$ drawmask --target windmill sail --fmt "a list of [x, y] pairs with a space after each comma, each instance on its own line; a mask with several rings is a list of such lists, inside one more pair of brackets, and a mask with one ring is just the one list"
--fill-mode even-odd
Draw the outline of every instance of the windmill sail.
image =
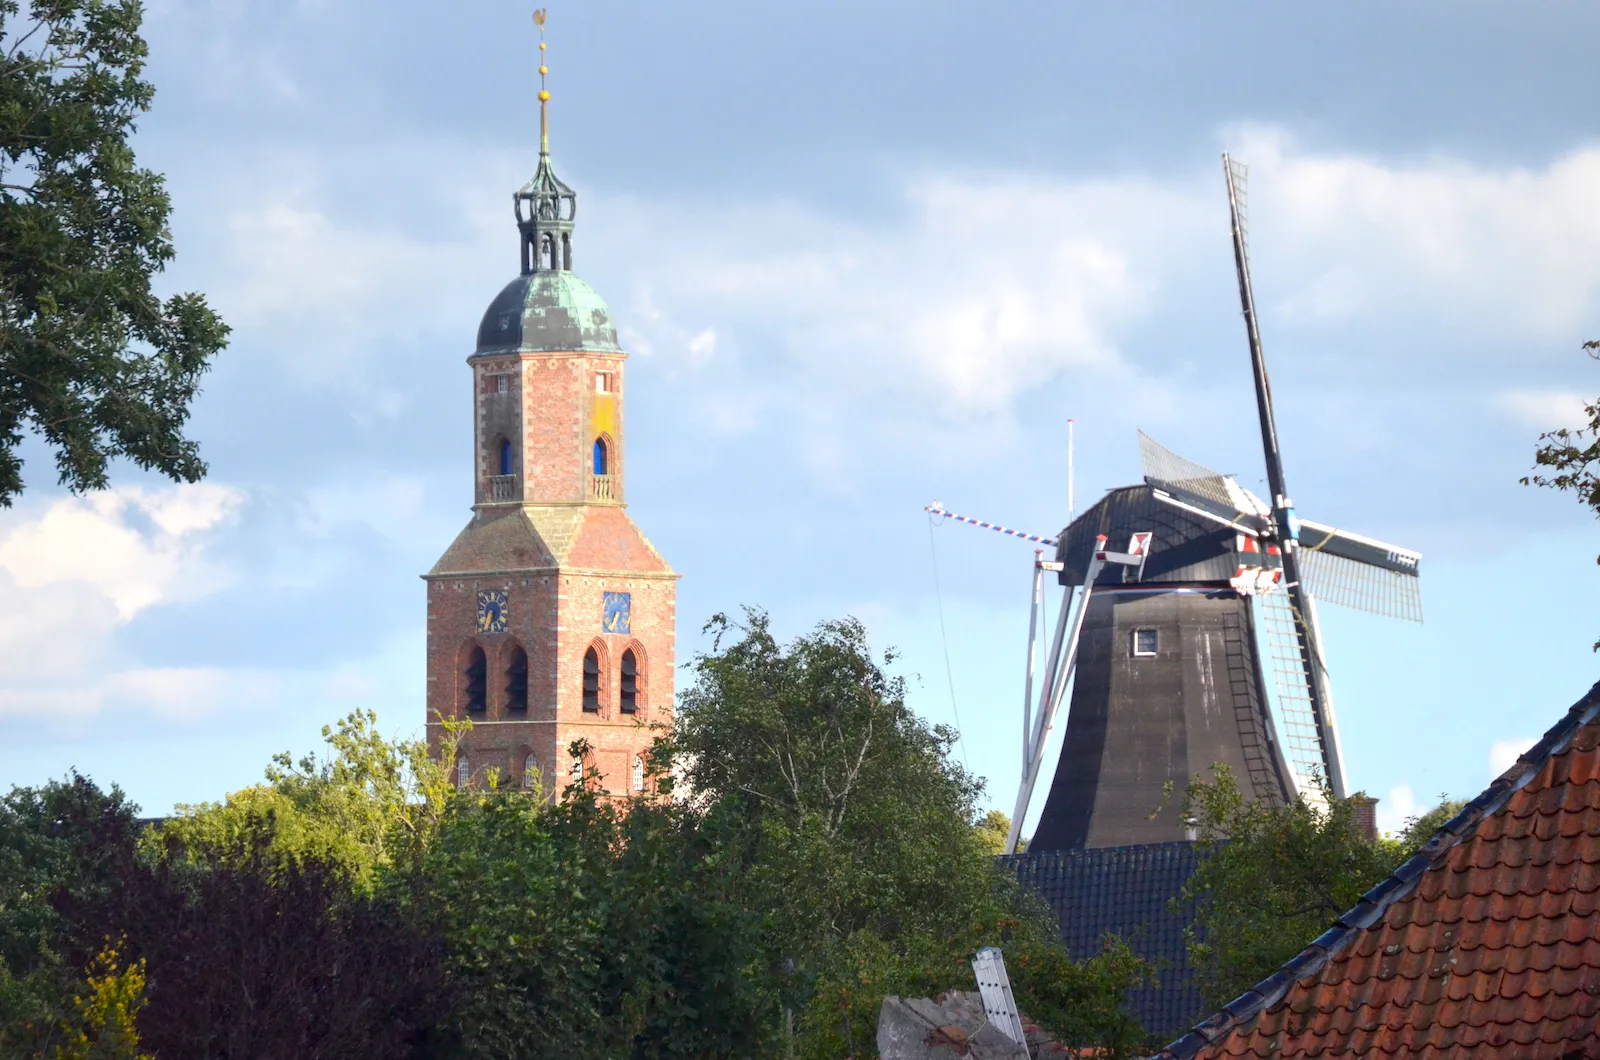
[[1254, 597], [1252, 601], [1259, 652], [1267, 680], [1269, 708], [1291, 773], [1295, 791], [1314, 804], [1320, 802], [1321, 784], [1327, 782], [1317, 720], [1302, 659], [1301, 624], [1296, 622], [1292, 606], [1286, 594], [1274, 592]]
[[1216, 472], [1174, 453], [1140, 430], [1139, 437], [1142, 464], [1147, 484], [1185, 505], [1199, 510], [1196, 514], [1208, 515], [1220, 522], [1256, 535], [1263, 529], [1268, 509], [1260, 500], [1238, 486], [1232, 477]]
[[[1418, 566], [1421, 554], [1303, 522], [1301, 555], [1302, 577], [1309, 592], [1320, 600], [1380, 615], [1418, 622], [1423, 622]], [[1388, 558], [1381, 560], [1371, 556], [1380, 549], [1385, 550]]]

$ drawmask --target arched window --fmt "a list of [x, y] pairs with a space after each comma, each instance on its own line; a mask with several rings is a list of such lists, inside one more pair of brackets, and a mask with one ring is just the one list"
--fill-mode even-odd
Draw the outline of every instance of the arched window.
[[609, 474], [609, 455], [607, 443], [604, 438], [596, 438], [593, 447], [593, 474], [600, 476]]
[[557, 252], [553, 237], [547, 233], [542, 240], [540, 257], [542, 266], [551, 270], [557, 269]]
[[470, 770], [469, 763], [466, 757], [462, 757], [458, 759], [457, 770], [457, 784], [458, 788], [465, 789], [468, 785], [470, 777]]
[[501, 439], [499, 447], [499, 469], [498, 474], [503, 476], [514, 474], [514, 455], [512, 443], [507, 439]]
[[486, 679], [487, 673], [486, 656], [481, 646], [474, 645], [468, 656], [468, 661], [464, 671], [464, 681], [463, 696], [468, 713], [483, 713], [486, 709]]
[[524, 790], [530, 790], [535, 786], [539, 773], [536, 757], [530, 752], [525, 758], [523, 765], [523, 771], [521, 785]]
[[586, 651], [583, 662], [582, 693], [582, 707], [585, 712], [597, 713], [600, 709], [600, 670], [598, 653], [592, 646]]
[[576, 781], [581, 780], [584, 774], [584, 766], [583, 759], [579, 756], [574, 755], [571, 760], [571, 766], [570, 770], [572, 779]]
[[620, 664], [620, 708], [622, 713], [633, 714], [638, 710], [638, 669], [636, 655], [631, 648], [624, 652]]
[[633, 763], [633, 790], [636, 792], [642, 792], [644, 788], [645, 766], [643, 756], [636, 756]]
[[505, 706], [508, 713], [525, 714], [528, 706], [528, 661], [526, 653], [520, 646], [512, 646], [506, 668]]

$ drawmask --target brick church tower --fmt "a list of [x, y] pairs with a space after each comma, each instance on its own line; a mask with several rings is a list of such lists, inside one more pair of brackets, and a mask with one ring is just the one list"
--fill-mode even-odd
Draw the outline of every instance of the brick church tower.
[[[595, 291], [572, 271], [575, 194], [553, 171], [548, 148], [548, 98], [541, 40], [541, 147], [537, 174], [513, 196], [521, 247], [521, 273], [495, 297], [480, 323], [475, 352], [466, 360], [472, 374], [474, 506], [471, 520], [424, 579], [427, 585], [427, 701], [429, 743], [437, 749], [441, 717], [467, 716], [475, 725], [459, 747], [456, 782], [482, 784], [489, 769], [499, 770], [503, 784], [531, 784], [536, 770], [546, 791], [560, 790], [582, 772], [599, 773], [602, 788], [621, 796], [644, 786], [642, 754], [670, 717], [673, 698], [676, 575], [631, 520], [625, 506], [625, 360], [609, 309]], [[576, 762], [567, 748], [580, 738], [593, 748], [587, 762]]]

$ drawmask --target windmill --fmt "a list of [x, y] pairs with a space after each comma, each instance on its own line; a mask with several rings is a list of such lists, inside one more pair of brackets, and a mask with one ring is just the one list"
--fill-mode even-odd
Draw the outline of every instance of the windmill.
[[[1318, 600], [1420, 623], [1419, 552], [1298, 517], [1288, 493], [1252, 292], [1248, 256], [1245, 169], [1224, 155], [1232, 238], [1271, 499], [1265, 502], [1228, 476], [1179, 457], [1140, 431], [1144, 483], [1110, 491], [1053, 539], [1017, 534], [1056, 547], [1053, 561], [1035, 560], [1024, 726], [1023, 770], [1007, 850], [1013, 852], [1043, 764], [1044, 744], [1070, 686], [1071, 701], [1061, 755], [1030, 849], [1040, 851], [1182, 839], [1186, 829], [1163, 792], [1220, 762], [1231, 766], [1253, 798], [1271, 804], [1348, 795], [1316, 610]], [[1043, 575], [1053, 571], [1066, 590], [1042, 672], [1038, 667]]]

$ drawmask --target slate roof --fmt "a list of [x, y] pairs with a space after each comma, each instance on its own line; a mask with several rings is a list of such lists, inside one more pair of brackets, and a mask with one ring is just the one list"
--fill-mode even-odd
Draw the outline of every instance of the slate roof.
[[1600, 1055], [1600, 742], [1600, 689], [1598, 683], [1540, 741], [1429, 840], [1425, 848], [1369, 892], [1309, 947], [1270, 977], [1161, 1051], [1161, 1058], [1397, 1056], [1418, 1057], [1572, 1057]]
[[1013, 855], [1000, 859], [1023, 884], [1039, 894], [1057, 914], [1064, 943], [1073, 956], [1082, 959], [1099, 951], [1106, 933], [1117, 934], [1145, 959], [1157, 963], [1159, 986], [1146, 985], [1129, 993], [1128, 1004], [1149, 1033], [1174, 1034], [1204, 1010], [1204, 1002], [1190, 972], [1183, 932], [1193, 916], [1189, 911], [1171, 912], [1168, 907], [1194, 872], [1201, 855], [1197, 845], [1186, 841]]

